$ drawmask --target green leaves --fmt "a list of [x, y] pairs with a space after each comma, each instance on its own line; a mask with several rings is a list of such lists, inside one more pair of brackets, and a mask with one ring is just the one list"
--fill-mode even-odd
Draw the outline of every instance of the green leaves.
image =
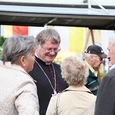
[[0, 61], [2, 58], [2, 46], [4, 42], [6, 39], [5, 37], [1, 36], [0, 37]]
[[0, 37], [0, 45], [1, 47], [6, 39], [5, 37], [1, 36]]

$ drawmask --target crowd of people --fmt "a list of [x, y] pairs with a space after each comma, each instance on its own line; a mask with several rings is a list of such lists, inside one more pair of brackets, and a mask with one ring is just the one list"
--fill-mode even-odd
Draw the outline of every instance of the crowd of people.
[[[5, 40], [3, 46], [2, 55], [2, 59], [0, 62], [0, 115], [115, 115], [115, 99], [114, 101], [115, 94], [114, 90], [115, 82], [114, 83], [115, 77], [115, 36], [111, 37], [109, 40], [107, 48], [109, 53], [106, 55], [103, 50], [99, 45], [94, 44], [87, 47], [85, 51], [85, 55], [84, 61], [76, 56], [71, 56], [67, 57], [62, 61], [61, 65], [55, 63], [54, 60], [58, 54], [61, 49], [60, 47], [61, 39], [59, 34], [56, 30], [51, 28], [47, 28], [38, 33], [36, 37], [30, 36], [24, 36], [20, 35], [12, 36]], [[104, 58], [107, 58], [109, 61], [108, 72], [101, 81], [99, 74], [99, 70]]]

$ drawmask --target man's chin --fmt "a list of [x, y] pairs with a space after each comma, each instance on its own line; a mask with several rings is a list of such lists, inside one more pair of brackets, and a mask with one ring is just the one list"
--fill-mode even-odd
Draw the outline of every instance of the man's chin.
[[53, 62], [53, 60], [47, 60], [46, 63], [50, 63], [49, 64]]
[[54, 58], [47, 58], [47, 62], [51, 63], [52, 62], [54, 61]]
[[100, 69], [98, 68], [94, 68], [95, 71], [98, 71]]

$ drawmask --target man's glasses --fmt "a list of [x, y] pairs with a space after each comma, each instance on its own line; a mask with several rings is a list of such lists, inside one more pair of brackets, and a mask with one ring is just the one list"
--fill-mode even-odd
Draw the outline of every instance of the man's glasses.
[[53, 51], [57, 53], [58, 52], [62, 49], [60, 48], [44, 48], [42, 45], [41, 47], [47, 52], [52, 52]]

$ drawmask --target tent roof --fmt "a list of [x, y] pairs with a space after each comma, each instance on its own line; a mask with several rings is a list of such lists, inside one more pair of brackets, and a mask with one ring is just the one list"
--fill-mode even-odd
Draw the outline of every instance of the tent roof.
[[1, 25], [18, 25], [37, 26], [43, 26], [47, 25], [60, 26], [69, 26], [84, 27], [88, 27], [91, 29], [99, 29], [114, 30], [115, 28], [115, 7], [108, 7], [105, 9], [109, 12], [106, 12], [103, 10], [99, 8], [88, 9], [88, 6], [78, 5], [67, 5], [41, 4], [36, 4], [18, 3], [8, 3], [0, 2], [0, 21]]

